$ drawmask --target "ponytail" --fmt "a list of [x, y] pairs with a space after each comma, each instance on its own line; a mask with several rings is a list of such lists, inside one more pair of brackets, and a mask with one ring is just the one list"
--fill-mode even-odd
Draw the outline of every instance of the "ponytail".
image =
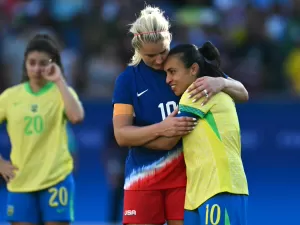
[[216, 66], [219, 67], [221, 63], [219, 50], [210, 42], [208, 41], [209, 42], [205, 42], [198, 50], [204, 57], [206, 59], [210, 61], [214, 61], [216, 62]]
[[198, 48], [199, 53], [204, 57], [204, 69], [202, 74], [201, 75], [205, 76], [222, 77], [226, 77], [226, 76], [222, 70], [220, 68], [221, 62], [219, 50], [210, 42], [208, 41], [201, 46], [203, 47]]

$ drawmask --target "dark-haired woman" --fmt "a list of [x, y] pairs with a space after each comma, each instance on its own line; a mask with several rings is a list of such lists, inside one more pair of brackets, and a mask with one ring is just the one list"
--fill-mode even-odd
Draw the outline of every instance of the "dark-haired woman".
[[170, 51], [164, 67], [167, 74], [166, 82], [169, 84], [175, 94], [181, 97], [179, 104], [180, 116], [185, 116], [194, 117], [198, 122], [193, 131], [187, 135], [183, 137], [183, 149], [187, 173], [187, 183], [185, 203], [185, 214], [184, 225], [246, 225], [248, 187], [241, 157], [241, 150], [240, 131], [238, 118], [234, 102], [228, 94], [221, 92], [212, 97], [205, 105], [201, 105], [193, 101], [186, 90], [197, 78], [209, 75], [215, 77], [221, 77], [225, 76], [219, 67], [220, 65], [220, 56], [218, 50], [210, 42], [206, 42], [200, 49], [193, 45], [178, 45]]
[[69, 225], [73, 219], [74, 182], [72, 177], [73, 163], [72, 157], [69, 152], [66, 131], [67, 120], [74, 124], [84, 120], [84, 111], [76, 94], [66, 83], [63, 77], [63, 70], [59, 50], [54, 41], [48, 35], [36, 35], [28, 44], [24, 56], [24, 67], [22, 83], [6, 90], [0, 97], [0, 122], [7, 121], [7, 130], [12, 145], [10, 162], [0, 158], [0, 173], [8, 183], [7, 219], [13, 225], [34, 225], [42, 223], [46, 225]]
[[[162, 10], [156, 7], [146, 6], [140, 13], [139, 17], [130, 25], [130, 32], [133, 36], [131, 42], [134, 49], [134, 54], [128, 67], [120, 74], [116, 80], [113, 98], [113, 105], [114, 109], [113, 120], [114, 132], [116, 140], [119, 145], [130, 149], [126, 162], [125, 169], [124, 202], [123, 224], [145, 224], [149, 225], [163, 224], [167, 221], [167, 225], [181, 225], [184, 217], [184, 203], [186, 180], [186, 174], [180, 137], [193, 129], [194, 125], [193, 118], [185, 117], [175, 118], [179, 97], [175, 95], [165, 81], [165, 74], [163, 70], [164, 62], [169, 52], [172, 35], [169, 30], [170, 24]], [[207, 77], [194, 84], [195, 89], [191, 92], [192, 98], [196, 100], [202, 95], [209, 97], [222, 90], [238, 100], [247, 101], [248, 94], [241, 82], [227, 80], [227, 87], [223, 86], [222, 79], [208, 78]], [[170, 151], [162, 151], [166, 149]]]

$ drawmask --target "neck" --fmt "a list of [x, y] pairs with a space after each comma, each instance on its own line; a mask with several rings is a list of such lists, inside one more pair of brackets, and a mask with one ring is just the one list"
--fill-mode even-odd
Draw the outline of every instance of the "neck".
[[30, 89], [31, 87], [32, 92], [35, 92], [33, 93], [40, 91], [40, 89], [41, 89], [46, 85], [48, 81], [44, 80], [39, 80], [41, 81], [29, 81]]

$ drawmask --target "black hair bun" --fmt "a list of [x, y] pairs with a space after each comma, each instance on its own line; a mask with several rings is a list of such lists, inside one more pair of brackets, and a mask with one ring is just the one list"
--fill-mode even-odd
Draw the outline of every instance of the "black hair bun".
[[207, 60], [212, 61], [216, 60], [219, 67], [220, 63], [220, 54], [218, 49], [209, 41], [206, 41], [199, 50], [201, 53]]

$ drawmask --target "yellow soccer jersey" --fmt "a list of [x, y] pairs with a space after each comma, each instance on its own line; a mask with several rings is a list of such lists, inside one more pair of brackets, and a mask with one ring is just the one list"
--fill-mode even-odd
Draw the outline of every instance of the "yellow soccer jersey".
[[181, 98], [179, 105], [179, 109], [181, 113], [191, 113], [200, 118], [194, 130], [189, 134], [183, 137], [183, 144], [184, 154], [187, 170], [187, 185], [185, 205], [185, 209], [192, 210], [197, 208], [207, 200], [218, 193], [227, 192], [237, 194], [248, 194], [248, 189], [247, 182], [241, 158], [241, 150], [240, 131], [238, 118], [233, 100], [226, 94], [222, 92], [216, 95], [205, 105], [201, 106], [201, 100], [194, 103], [189, 99], [189, 95], [186, 91]]
[[[11, 152], [11, 160], [14, 166], [18, 168], [15, 178], [8, 183], [8, 190], [14, 192], [28, 192], [41, 190], [57, 184], [73, 171], [73, 161], [68, 149], [66, 130], [66, 125], [67, 121], [64, 112], [64, 104], [60, 93], [57, 87], [54, 83], [49, 82], [37, 93], [32, 93], [29, 83], [24, 83], [8, 89], [0, 96], [0, 123], [7, 121], [7, 130], [12, 147]], [[74, 96], [78, 99], [74, 91], [71, 89]]]

